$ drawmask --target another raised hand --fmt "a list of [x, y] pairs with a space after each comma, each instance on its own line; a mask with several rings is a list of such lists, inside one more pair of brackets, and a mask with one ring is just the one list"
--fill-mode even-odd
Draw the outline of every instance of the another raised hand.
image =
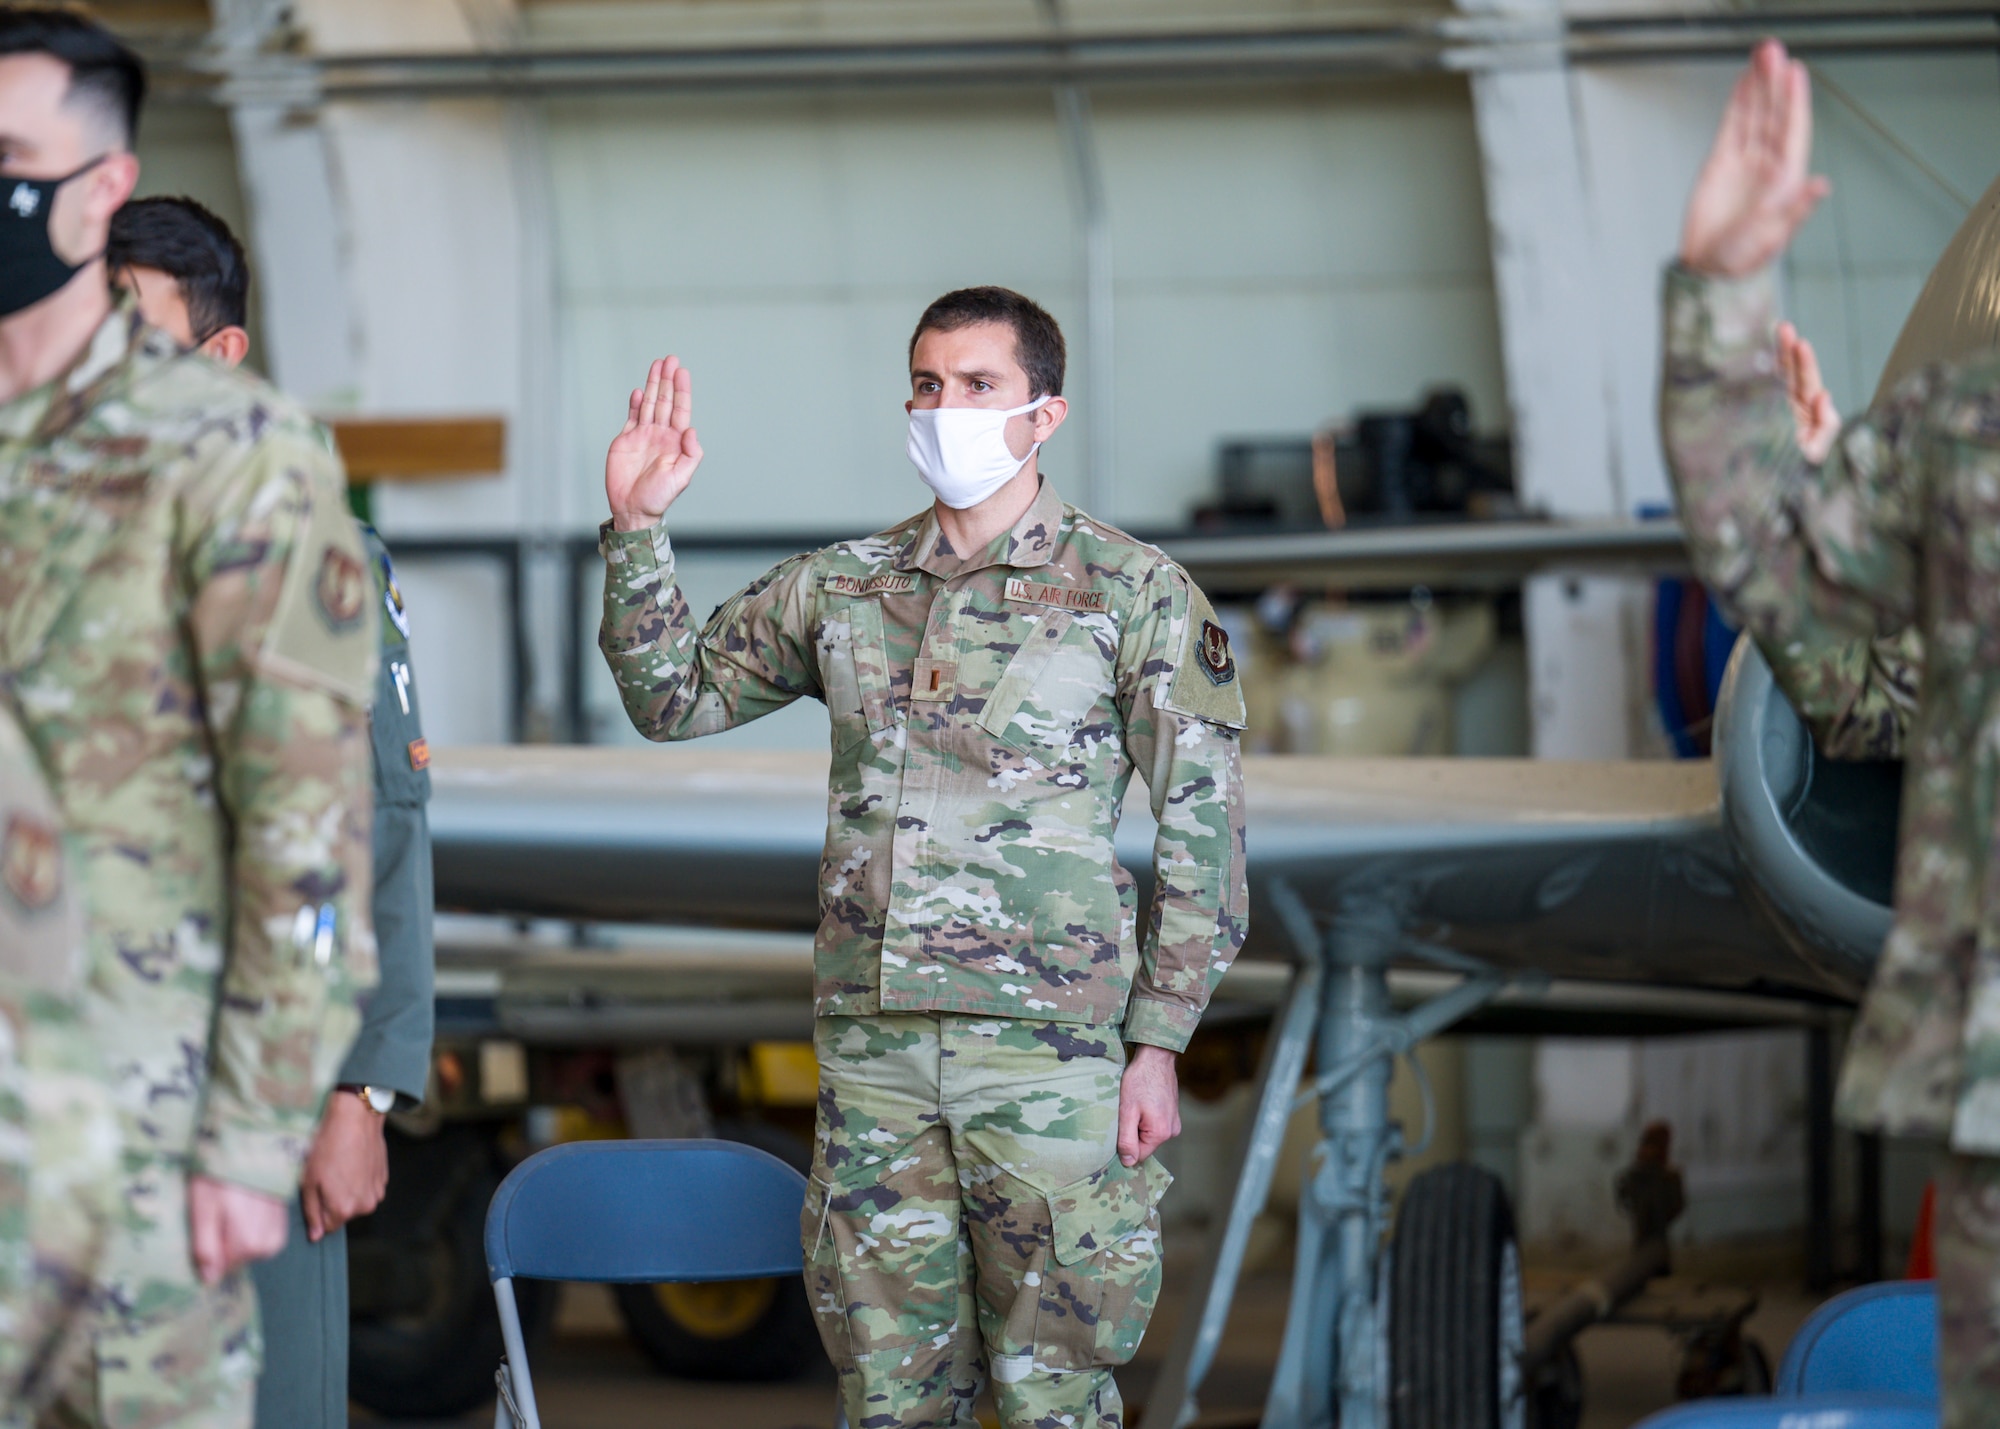
[[1786, 322], [1778, 327], [1778, 362], [1794, 417], [1797, 443], [1804, 455], [1815, 464], [1823, 462], [1830, 451], [1841, 425], [1839, 414], [1823, 380], [1814, 350], [1810, 342], [1799, 335], [1792, 323]]
[[1679, 258], [1689, 270], [1711, 277], [1743, 277], [1759, 271], [1779, 255], [1831, 186], [1824, 178], [1808, 175], [1811, 144], [1810, 82], [1803, 63], [1790, 59], [1781, 43], [1767, 39], [1758, 45], [1732, 93], [1713, 147], [1699, 175], [1687, 207]]
[[674, 355], [652, 362], [645, 385], [631, 392], [625, 425], [611, 443], [606, 460], [606, 491], [616, 530], [627, 531], [652, 527], [689, 484], [703, 454], [692, 424], [691, 376]]

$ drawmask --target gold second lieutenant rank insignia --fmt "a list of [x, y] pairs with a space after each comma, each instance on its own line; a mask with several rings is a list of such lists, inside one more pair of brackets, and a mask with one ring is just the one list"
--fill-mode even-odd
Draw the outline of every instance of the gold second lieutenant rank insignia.
[[1215, 621], [1204, 620], [1202, 624], [1199, 651], [1200, 662], [1204, 672], [1213, 683], [1220, 686], [1235, 679], [1236, 671], [1226, 632]]

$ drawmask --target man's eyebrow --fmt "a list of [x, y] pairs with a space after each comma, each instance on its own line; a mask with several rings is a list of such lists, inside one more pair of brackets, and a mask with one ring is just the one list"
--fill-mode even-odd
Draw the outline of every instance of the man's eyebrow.
[[995, 386], [1001, 385], [1004, 380], [1001, 374], [991, 370], [975, 368], [961, 371], [956, 374], [961, 380], [970, 381], [982, 381]]
[[927, 369], [913, 367], [910, 372], [911, 381], [924, 380], [941, 381], [938, 373]]

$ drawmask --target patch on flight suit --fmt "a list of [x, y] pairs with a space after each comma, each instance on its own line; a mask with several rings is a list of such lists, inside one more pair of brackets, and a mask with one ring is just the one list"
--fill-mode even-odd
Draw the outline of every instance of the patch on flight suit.
[[1188, 580], [1188, 607], [1182, 646], [1172, 674], [1158, 688], [1156, 703], [1159, 707], [1213, 724], [1240, 731], [1248, 722], [1241, 688], [1228, 638], [1204, 594]]
[[914, 589], [915, 575], [907, 573], [892, 573], [861, 577], [843, 574], [832, 574], [825, 577], [824, 588], [830, 593], [857, 596], [865, 596], [909, 593]]
[[1107, 611], [1110, 607], [1110, 593], [1102, 590], [1088, 590], [1033, 583], [1019, 578], [1010, 578], [1005, 582], [1004, 597], [1010, 601], [1046, 605], [1070, 610]]
[[61, 892], [62, 850], [60, 836], [55, 828], [39, 820], [14, 814], [8, 819], [0, 852], [0, 875], [13, 898], [26, 911], [39, 912], [51, 906]]
[[408, 613], [388, 555], [385, 550], [380, 557], [384, 604], [387, 615], [400, 636], [407, 641], [410, 634]]
[[412, 771], [421, 772], [429, 768], [431, 761], [431, 756], [426, 738], [420, 737], [408, 743], [409, 760]]
[[328, 690], [362, 707], [374, 696], [378, 629], [362, 619], [372, 584], [359, 529], [331, 483], [313, 483], [313, 507], [297, 532], [284, 575], [284, 584], [259, 662], [272, 675]]

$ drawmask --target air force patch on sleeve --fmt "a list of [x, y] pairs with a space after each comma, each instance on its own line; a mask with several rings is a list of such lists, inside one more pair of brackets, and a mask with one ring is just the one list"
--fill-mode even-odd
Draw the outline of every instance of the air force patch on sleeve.
[[1200, 666], [1211, 682], [1217, 685], [1226, 685], [1236, 678], [1236, 668], [1226, 631], [1212, 619], [1203, 619], [1200, 626], [1198, 653]]
[[1228, 635], [1203, 593], [1177, 569], [1173, 575], [1186, 591], [1185, 615], [1178, 634], [1179, 648], [1170, 673], [1155, 693], [1156, 706], [1227, 729], [1242, 730], [1247, 722], [1242, 686]]
[[4, 835], [0, 840], [0, 871], [4, 871], [5, 886], [21, 908], [28, 912], [40, 912], [53, 904], [61, 891], [62, 849], [59, 833], [49, 825], [27, 816], [15, 815], [7, 820]]
[[329, 545], [323, 553], [314, 585], [314, 597], [316, 608], [330, 630], [337, 634], [352, 630], [360, 621], [368, 594], [369, 576], [361, 561], [345, 548]]
[[369, 619], [376, 591], [361, 533], [335, 481], [311, 481], [310, 507], [296, 525], [280, 533], [289, 538], [281, 593], [258, 655], [259, 669], [265, 676], [327, 690], [354, 705], [366, 707], [374, 695], [381, 621]]

